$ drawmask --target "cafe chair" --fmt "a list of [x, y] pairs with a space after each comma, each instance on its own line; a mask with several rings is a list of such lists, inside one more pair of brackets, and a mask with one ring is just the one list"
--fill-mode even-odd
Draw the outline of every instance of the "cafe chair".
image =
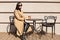
[[46, 34], [47, 32], [47, 27], [51, 27], [52, 29], [52, 39], [53, 37], [53, 27], [54, 29], [54, 35], [55, 33], [55, 25], [57, 17], [55, 16], [44, 16], [44, 19], [42, 23], [42, 30], [44, 26], [45, 28], [46, 26]]
[[12, 34], [16, 34], [17, 29], [16, 28], [14, 25], [14, 16], [9, 16], [10, 23], [10, 27], [9, 34], [12, 33]]

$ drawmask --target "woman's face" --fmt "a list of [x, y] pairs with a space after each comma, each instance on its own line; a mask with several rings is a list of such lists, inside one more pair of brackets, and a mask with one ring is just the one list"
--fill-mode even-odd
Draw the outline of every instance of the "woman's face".
[[22, 3], [19, 3], [18, 5], [20, 10], [22, 7]]

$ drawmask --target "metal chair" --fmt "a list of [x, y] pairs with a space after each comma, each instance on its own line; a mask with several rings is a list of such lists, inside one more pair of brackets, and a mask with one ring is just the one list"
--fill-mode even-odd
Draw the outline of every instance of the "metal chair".
[[53, 37], [53, 26], [54, 28], [54, 35], [55, 33], [55, 25], [57, 17], [55, 16], [44, 16], [44, 21], [43, 19], [44, 22], [42, 24], [42, 30], [44, 25], [46, 28], [46, 34], [47, 32], [47, 27], [52, 27], [52, 39]]
[[10, 23], [10, 27], [9, 34], [12, 33], [12, 34], [16, 34], [16, 30], [17, 30], [15, 26], [14, 25], [14, 16], [9, 16]]

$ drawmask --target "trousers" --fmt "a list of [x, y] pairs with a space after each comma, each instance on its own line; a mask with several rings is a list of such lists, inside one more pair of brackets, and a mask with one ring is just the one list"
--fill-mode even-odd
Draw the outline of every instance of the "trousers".
[[28, 28], [29, 28], [30, 24], [26, 22], [24, 22], [24, 27], [23, 32], [27, 32]]

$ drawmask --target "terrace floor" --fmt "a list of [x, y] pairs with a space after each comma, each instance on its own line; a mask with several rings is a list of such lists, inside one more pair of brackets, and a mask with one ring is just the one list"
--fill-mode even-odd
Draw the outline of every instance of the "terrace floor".
[[[53, 35], [53, 39], [51, 34], [47, 34], [40, 36], [42, 35], [38, 35], [35, 33], [30, 34], [32, 35], [27, 35], [26, 38], [26, 40], [60, 40], [60, 35]], [[0, 33], [0, 40], [22, 40], [18, 37], [16, 37], [12, 34], [9, 35], [8, 33]]]

